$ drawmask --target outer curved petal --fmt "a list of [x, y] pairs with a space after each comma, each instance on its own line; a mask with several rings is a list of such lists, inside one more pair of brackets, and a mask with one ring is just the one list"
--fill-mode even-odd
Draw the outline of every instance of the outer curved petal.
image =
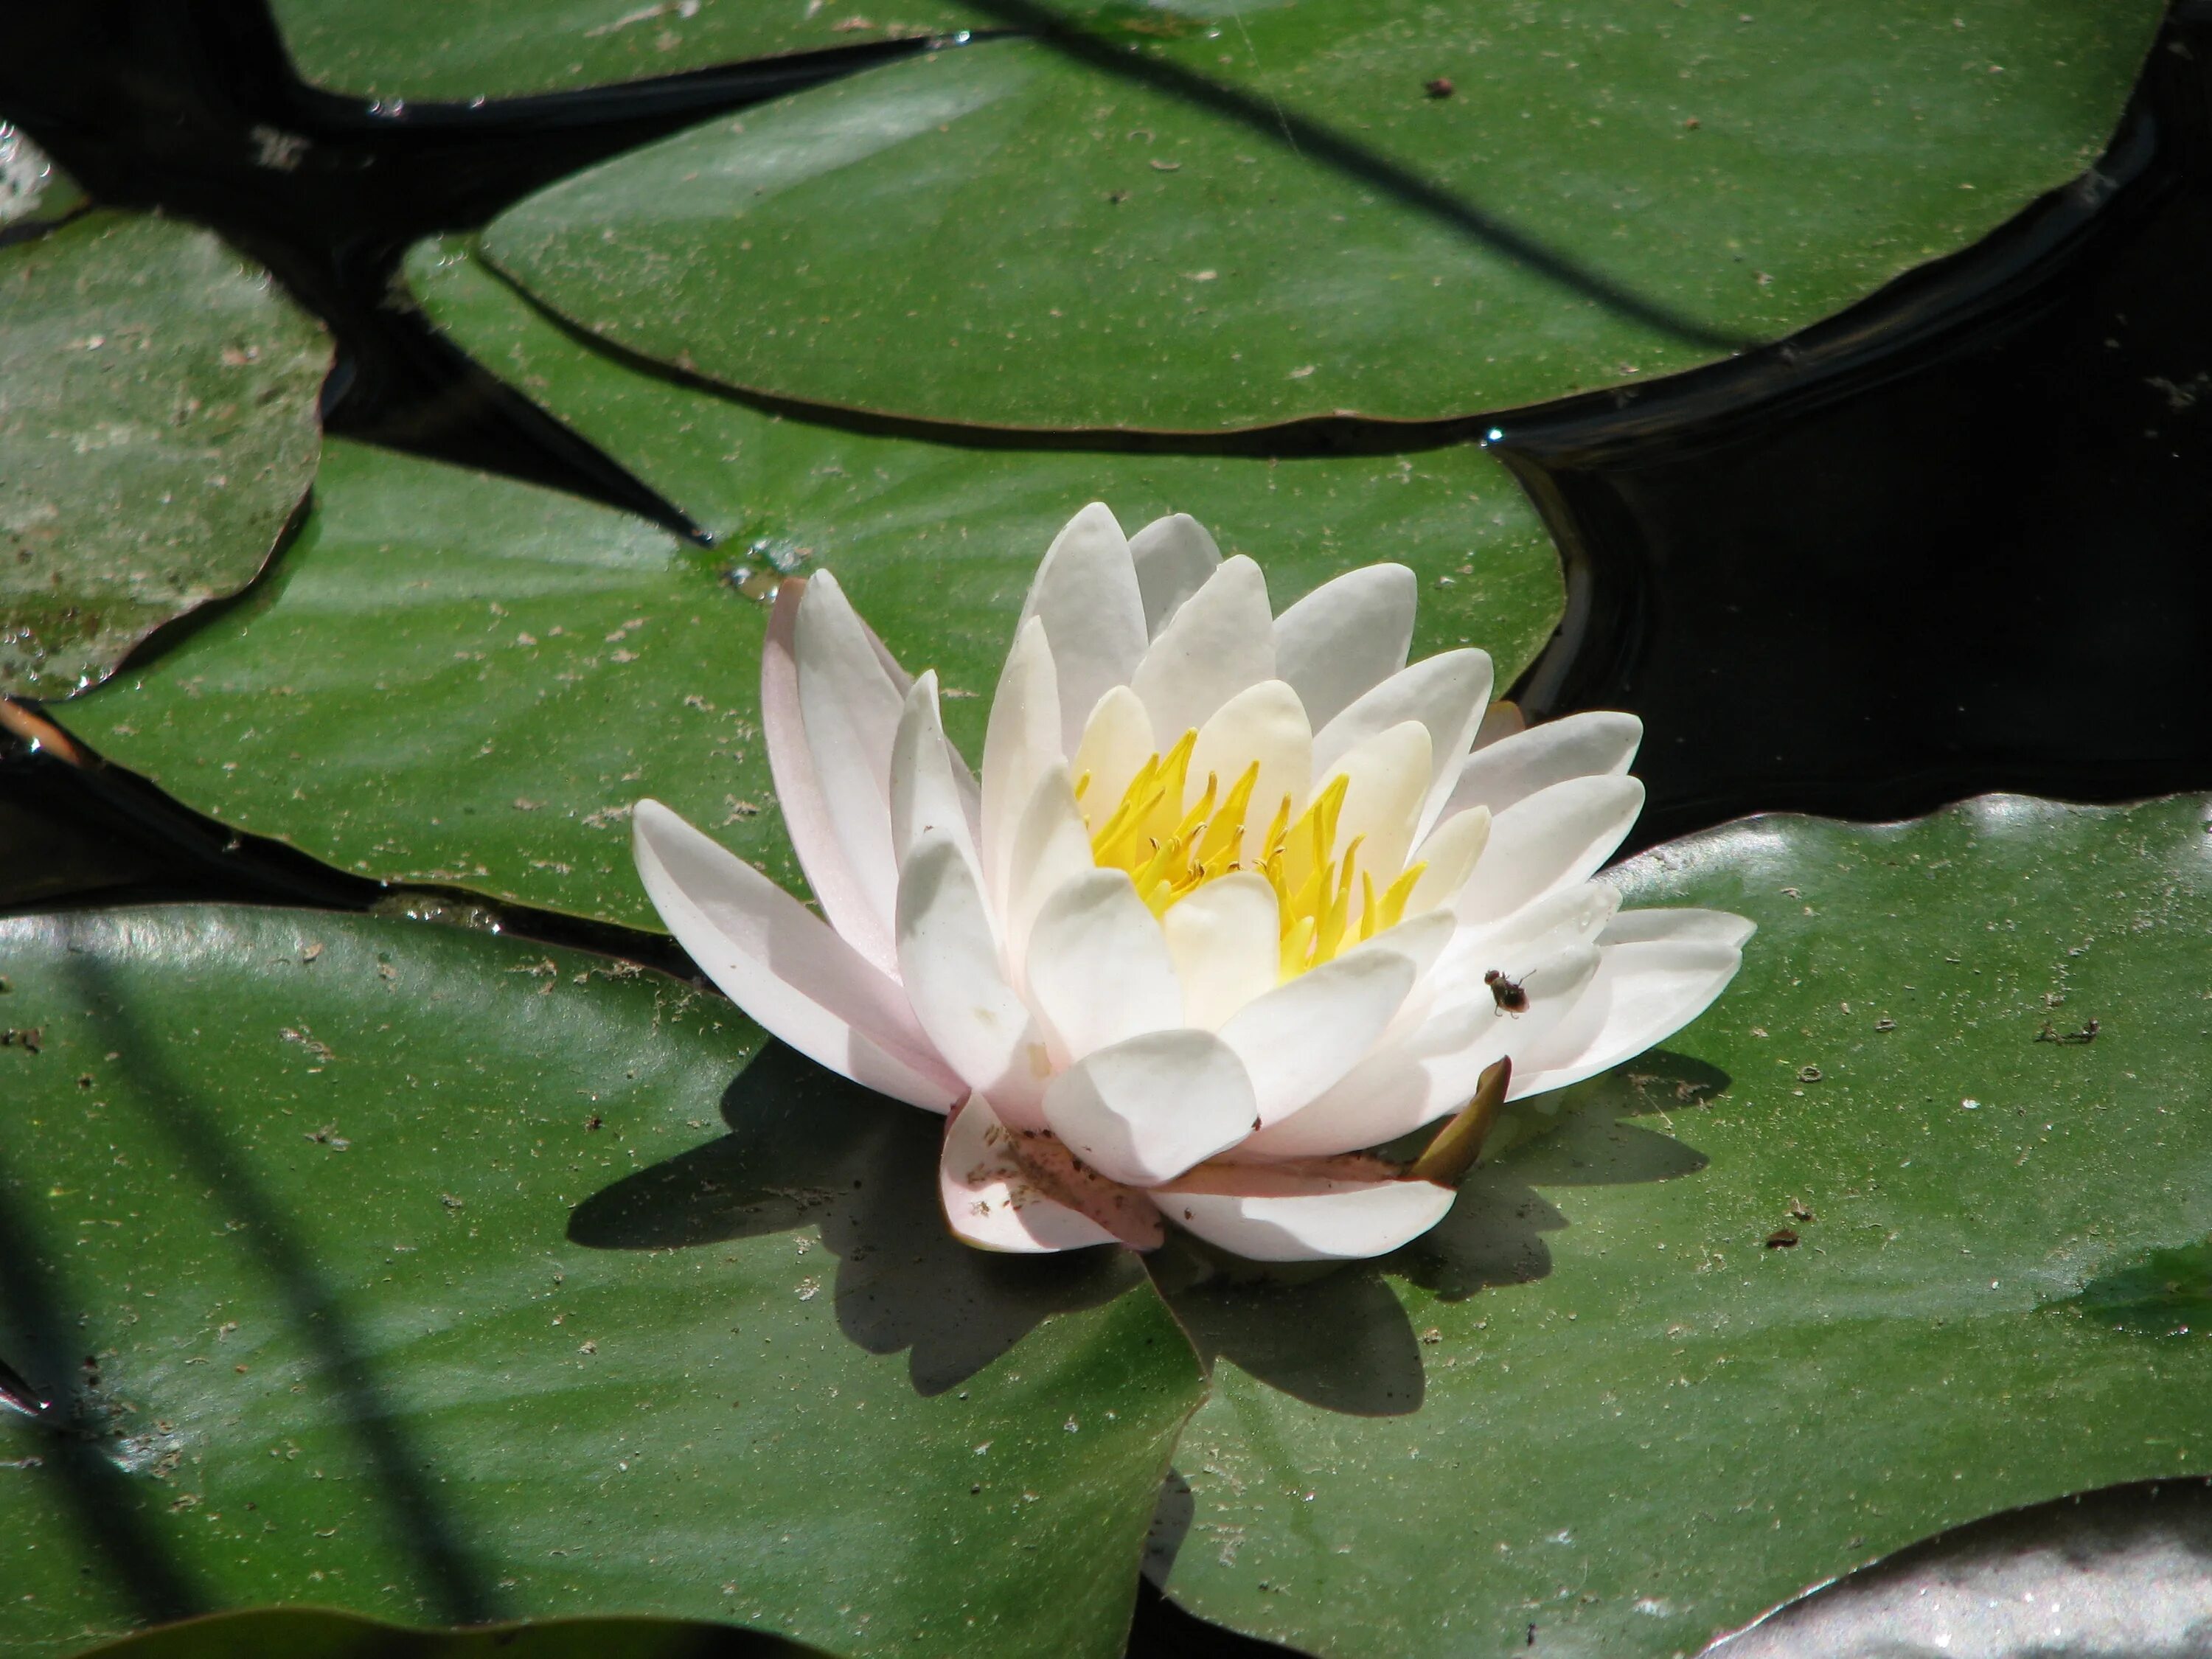
[[1063, 884], [1043, 902], [1030, 933], [1024, 963], [1030, 1001], [1058, 1038], [1066, 1059], [1073, 1060], [1143, 1033], [1182, 1024], [1183, 996], [1159, 922], [1137, 894], [1129, 876], [1119, 869], [1092, 867]]
[[1018, 826], [1010, 854], [1007, 907], [1002, 917], [1006, 957], [1018, 976], [1024, 972], [1030, 935], [1040, 908], [1059, 887], [1096, 867], [1089, 835], [1077, 804], [1066, 764], [1055, 764], [1039, 780]]
[[1427, 729], [1431, 741], [1431, 769], [1415, 836], [1425, 836], [1441, 813], [1488, 704], [1495, 672], [1489, 656], [1478, 649], [1464, 648], [1439, 653], [1403, 669], [1368, 691], [1316, 732], [1315, 765], [1324, 773], [1339, 757], [1364, 741], [1406, 720], [1418, 720]]
[[796, 638], [799, 612], [808, 585], [802, 578], [781, 583], [763, 644], [762, 681], [763, 726], [776, 797], [804, 875], [830, 924], [874, 966], [896, 977], [896, 951], [888, 916], [879, 911], [852, 866], [836, 829], [835, 818], [816, 769], [801, 708]]
[[1681, 908], [1620, 911], [1608, 921], [1599, 943], [1610, 945], [1662, 939], [1695, 939], [1741, 947], [1756, 933], [1756, 923], [1731, 913], [1708, 909]]
[[1345, 1182], [1257, 1165], [1210, 1165], [1156, 1191], [1155, 1200], [1167, 1217], [1209, 1243], [1249, 1260], [1278, 1261], [1368, 1258], [1389, 1253], [1430, 1230], [1448, 1212], [1456, 1195], [1452, 1189], [1423, 1181]]
[[1642, 721], [1632, 714], [1598, 710], [1571, 714], [1504, 738], [1468, 755], [1462, 764], [1446, 811], [1459, 811], [1481, 804], [1498, 813], [1544, 788], [1575, 777], [1625, 775], [1633, 760], [1643, 735]]
[[1299, 1110], [1257, 1133], [1235, 1152], [1237, 1162], [1326, 1157], [1381, 1145], [1460, 1108], [1472, 1095], [1483, 1069], [1500, 1057], [1516, 1054], [1569, 1014], [1595, 973], [1599, 953], [1591, 946], [1566, 950], [1521, 977], [1529, 1007], [1518, 1016], [1500, 1011], [1486, 988], [1474, 997], [1439, 1006], [1413, 1030], [1388, 1038], [1334, 1085]]
[[1256, 1115], [1250, 1085], [1235, 1054], [1213, 1034], [1187, 1028], [1150, 1033], [1093, 1053], [1054, 1079], [1043, 1099], [1043, 1116], [1061, 1141], [1088, 1164], [1113, 1181], [1148, 1188], [1171, 1178], [1239, 1141], [1251, 1130]]
[[988, 910], [970, 866], [954, 837], [935, 830], [921, 838], [902, 869], [898, 896], [898, 946], [906, 996], [922, 1030], [945, 1060], [969, 1085], [989, 1094], [1000, 1116], [1017, 1128], [1041, 1127], [1035, 1108], [1051, 1071], [1047, 1036], [1005, 978]]
[[1609, 1069], [1662, 1041], [1695, 1019], [1717, 998], [1741, 965], [1739, 947], [1711, 939], [1677, 939], [1601, 945], [1599, 968], [1580, 1007], [1527, 1052], [1525, 1061], [1517, 1065], [1508, 1098], [1516, 1099], [1568, 1086]]
[[1200, 727], [1223, 705], [1247, 688], [1276, 678], [1273, 625], [1264, 576], [1255, 562], [1241, 554], [1223, 562], [1165, 624], [1137, 666], [1128, 684], [1146, 706], [1153, 733], [1171, 743], [1184, 732]]
[[1091, 502], [1077, 514], [1054, 538], [1039, 568], [1020, 619], [1024, 625], [1034, 617], [1043, 622], [1057, 669], [1060, 708], [1060, 755], [1074, 752], [1092, 707], [1110, 686], [1128, 683], [1149, 642], [1143, 600], [1127, 543], [1113, 514], [1103, 503]]
[[1382, 563], [1358, 568], [1319, 586], [1289, 607], [1275, 622], [1277, 672], [1297, 691], [1315, 729], [1323, 726], [1362, 695], [1405, 666], [1413, 634], [1418, 597], [1418, 580], [1405, 565]]
[[883, 930], [888, 933], [896, 901], [897, 861], [893, 848], [889, 806], [891, 757], [904, 696], [884, 667], [880, 647], [828, 570], [811, 577], [799, 604], [793, 640], [799, 702], [815, 776], [848, 867]]
[[940, 1155], [939, 1190], [945, 1215], [954, 1235], [979, 1248], [1002, 1253], [1041, 1254], [1118, 1242], [1113, 1232], [1079, 1211], [1045, 1195], [1013, 1154], [1006, 1139], [1011, 1134], [982, 1095], [970, 1095], [951, 1115]]
[[1142, 598], [1148, 635], [1155, 639], [1182, 604], [1201, 587], [1222, 560], [1213, 538], [1190, 514], [1175, 514], [1154, 520], [1129, 538], [1128, 546]]
[[1486, 853], [1461, 890], [1454, 906], [1463, 920], [1477, 925], [1502, 920], [1523, 905], [1589, 878], [1604, 862], [1631, 830], [1645, 797], [1642, 782], [1629, 777], [1580, 777], [1547, 787], [1495, 816]]
[[981, 789], [981, 848], [987, 888], [999, 913], [1005, 914], [1012, 849], [1020, 819], [1041, 777], [1066, 757], [1060, 741], [1060, 700], [1054, 656], [1042, 623], [1033, 620], [1022, 627], [1003, 668], [988, 716]]
[[772, 881], [653, 799], [638, 801], [631, 815], [634, 854], [646, 891], [678, 941], [714, 982], [770, 1033], [814, 1060], [873, 1090], [940, 1113], [963, 1092], [959, 1077], [940, 1059], [916, 1021], [899, 986]]
[[894, 854], [902, 866], [919, 836], [934, 828], [952, 835], [980, 875], [981, 865], [969, 826], [966, 794], [954, 769], [956, 758], [941, 726], [937, 676], [933, 669], [918, 678], [906, 695], [893, 744], [890, 776], [890, 813]]

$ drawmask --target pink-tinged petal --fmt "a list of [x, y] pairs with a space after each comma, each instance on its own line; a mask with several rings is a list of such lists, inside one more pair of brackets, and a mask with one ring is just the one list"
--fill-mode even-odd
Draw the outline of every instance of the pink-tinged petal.
[[1060, 1042], [1056, 1057], [1074, 1060], [1146, 1032], [1165, 1030], [1182, 1024], [1183, 997], [1160, 924], [1137, 893], [1128, 874], [1118, 869], [1091, 867], [1072, 878], [1046, 899], [1030, 931], [1024, 961], [1030, 1000]]
[[1054, 765], [1041, 778], [1018, 825], [1011, 854], [1008, 901], [1005, 919], [1006, 953], [1018, 978], [1024, 974], [1030, 936], [1037, 915], [1047, 899], [1064, 884], [1095, 867], [1089, 834], [1075, 799], [1066, 764]]
[[988, 910], [970, 866], [954, 837], [934, 830], [919, 840], [902, 869], [898, 896], [897, 939], [905, 994], [919, 1023], [944, 1060], [971, 1086], [989, 1093], [1000, 1115], [1016, 1127], [1040, 1127], [1036, 1109], [1051, 1071], [1047, 1036], [1006, 979]]
[[1232, 1146], [1249, 1133], [1257, 1115], [1249, 1082], [1235, 1054], [1215, 1035], [1187, 1028], [1149, 1033], [1094, 1052], [1054, 1079], [1043, 1097], [1043, 1118], [1069, 1150], [1108, 1178], [1133, 1186], [1152, 1187]]
[[1708, 909], [1682, 908], [1644, 909], [1620, 912], [1608, 921], [1599, 943], [1608, 945], [1668, 939], [1706, 941], [1741, 948], [1756, 931], [1756, 923], [1731, 913]]
[[1081, 510], [1055, 538], [1040, 566], [1021, 616], [1024, 625], [1033, 617], [1043, 622], [1059, 673], [1061, 756], [1074, 752], [1091, 708], [1111, 686], [1128, 684], [1149, 643], [1144, 604], [1129, 547], [1112, 513], [1095, 501]]
[[1701, 1015], [1726, 987], [1741, 964], [1740, 947], [1715, 940], [1683, 938], [1601, 945], [1599, 967], [1589, 990], [1571, 1015], [1517, 1060], [1511, 1099], [1568, 1086], [1617, 1066], [1663, 1041]]
[[1211, 777], [1222, 794], [1232, 789], [1246, 768], [1257, 762], [1259, 769], [1244, 821], [1255, 842], [1272, 818], [1279, 803], [1288, 798], [1294, 811], [1306, 800], [1312, 773], [1312, 740], [1304, 710], [1295, 691], [1281, 680], [1266, 680], [1251, 686], [1223, 703], [1200, 726], [1186, 776], [1184, 806], [1196, 804]]
[[1279, 903], [1273, 888], [1262, 875], [1238, 871], [1202, 884], [1171, 906], [1162, 919], [1162, 931], [1184, 993], [1184, 1022], [1201, 1029], [1217, 1030], [1241, 1008], [1275, 988], [1280, 973]]
[[848, 859], [817, 771], [801, 708], [796, 640], [799, 614], [808, 584], [799, 578], [781, 583], [764, 640], [762, 682], [763, 724], [772, 779], [785, 824], [810, 888], [831, 926], [869, 962], [896, 977], [896, 951], [889, 921], [876, 907]]
[[[1422, 965], [1413, 955], [1378, 941], [1362, 945], [1279, 986], [1249, 1003], [1219, 1028], [1218, 1036], [1237, 1056], [1249, 1076], [1261, 1125], [1280, 1121], [1337, 1082], [1374, 1048], [1411, 991]], [[1451, 917], [1437, 915], [1408, 928], [1405, 943], [1425, 953], [1441, 945], [1451, 929]]]
[[1060, 703], [1054, 660], [1042, 623], [1033, 619], [1024, 625], [1003, 668], [988, 717], [981, 790], [981, 848], [988, 890], [999, 914], [1005, 914], [1012, 851], [1020, 820], [1041, 778], [1066, 756], [1060, 741]]
[[1370, 738], [1407, 720], [1418, 720], [1427, 729], [1431, 741], [1431, 772], [1416, 827], [1416, 839], [1425, 836], [1441, 814], [1488, 703], [1494, 671], [1486, 653], [1465, 647], [1436, 655], [1406, 667], [1366, 692], [1317, 732], [1314, 741], [1316, 769], [1326, 772], [1340, 757]]
[[1189, 514], [1174, 514], [1155, 520], [1129, 538], [1128, 545], [1143, 601], [1148, 635], [1154, 639], [1183, 602], [1200, 589], [1220, 562], [1220, 553], [1212, 536]]
[[830, 573], [823, 570], [810, 579], [799, 606], [794, 641], [799, 704], [813, 770], [846, 863], [880, 923], [888, 929], [896, 900], [897, 860], [893, 849], [889, 812], [890, 761], [904, 698], [883, 666], [872, 638]]
[[915, 842], [927, 832], [938, 829], [954, 837], [981, 878], [980, 857], [973, 842], [965, 795], [954, 769], [957, 761], [942, 730], [936, 672], [926, 672], [907, 692], [893, 745], [890, 783], [890, 811], [895, 856], [902, 866]]
[[1488, 846], [1454, 903], [1459, 915], [1472, 925], [1500, 921], [1518, 908], [1551, 893], [1587, 880], [1625, 839], [1643, 805], [1644, 791], [1640, 781], [1627, 776], [1586, 776], [1553, 785], [1495, 815]]
[[1048, 1196], [1014, 1154], [1010, 1141], [1016, 1133], [1005, 1126], [984, 1096], [971, 1095], [952, 1113], [941, 1152], [939, 1176], [940, 1199], [948, 1224], [956, 1236], [978, 1248], [1003, 1253], [1042, 1254], [1119, 1242], [1113, 1231], [1075, 1208]]
[[1322, 585], [1288, 608], [1275, 622], [1277, 673], [1297, 690], [1316, 729], [1324, 726], [1364, 693], [1405, 666], [1413, 629], [1419, 586], [1413, 571], [1401, 565], [1384, 563], [1358, 568]]
[[1088, 719], [1070, 768], [1072, 777], [1085, 781], [1081, 803], [1085, 821], [1095, 830], [1115, 812], [1139, 771], [1160, 747], [1142, 702], [1128, 686], [1115, 686], [1099, 699]]
[[915, 1018], [899, 985], [766, 877], [653, 799], [638, 801], [631, 817], [634, 855], [647, 892], [673, 935], [709, 978], [769, 1033], [821, 1064], [876, 1091], [942, 1113], [963, 1091], [960, 1078], [939, 1055]]
[[1264, 577], [1255, 562], [1240, 554], [1224, 562], [1166, 623], [1134, 670], [1129, 684], [1146, 708], [1153, 732], [1171, 743], [1185, 731], [1199, 728], [1225, 702], [1248, 688], [1275, 678], [1274, 627]]
[[1202, 1168], [1156, 1191], [1154, 1199], [1168, 1218], [1212, 1244], [1249, 1260], [1271, 1261], [1364, 1259], [1388, 1254], [1430, 1230], [1449, 1212], [1455, 1196], [1454, 1189], [1419, 1180], [1347, 1181], [1263, 1165], [1212, 1165]]
[[1498, 1006], [1486, 987], [1471, 997], [1438, 1004], [1414, 1030], [1390, 1035], [1336, 1084], [1304, 1107], [1256, 1133], [1235, 1152], [1237, 1160], [1276, 1160], [1335, 1155], [1381, 1145], [1459, 1109], [1472, 1096], [1483, 1070], [1500, 1057], [1516, 1057], [1570, 1014], [1597, 971], [1598, 951], [1586, 945], [1570, 948], [1524, 973], [1517, 981], [1528, 1001], [1524, 1012], [1510, 1013]]
[[1477, 750], [1462, 762], [1446, 811], [1461, 811], [1480, 804], [1498, 813], [1543, 789], [1573, 778], [1625, 775], [1633, 760], [1643, 735], [1642, 721], [1631, 714], [1598, 710], [1576, 714], [1530, 728]]

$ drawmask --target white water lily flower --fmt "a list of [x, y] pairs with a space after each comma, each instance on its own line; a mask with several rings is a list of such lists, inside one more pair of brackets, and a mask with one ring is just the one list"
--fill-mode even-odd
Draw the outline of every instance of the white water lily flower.
[[823, 918], [656, 801], [635, 805], [634, 849], [645, 888], [678, 939], [718, 985], [772, 1035], [860, 1085], [949, 1117], [939, 1174], [946, 1218], [957, 1236], [984, 1249], [1030, 1252], [1163, 1242], [1163, 1218], [1233, 1253], [1261, 1261], [1364, 1257], [1387, 1252], [1435, 1225], [1452, 1204], [1452, 1187], [1361, 1153], [1464, 1108], [1487, 1071], [1516, 1097], [1563, 1087], [1624, 1061], [1695, 1018], [1735, 975], [1751, 923], [1710, 910], [1619, 911], [1616, 890], [1591, 878], [1632, 826], [1644, 789], [1626, 774], [1642, 731], [1632, 715], [1589, 712], [1522, 731], [1510, 716], [1486, 724], [1493, 672], [1484, 652], [1456, 649], [1407, 665], [1417, 580], [1395, 563], [1351, 571], [1274, 615], [1261, 569], [1177, 514], [1127, 538], [1105, 506], [1090, 505], [1059, 534], [1039, 568], [991, 708], [980, 784], [942, 731], [935, 675], [909, 678], [825, 573], [782, 585], [764, 647], [763, 717], [779, 804]]

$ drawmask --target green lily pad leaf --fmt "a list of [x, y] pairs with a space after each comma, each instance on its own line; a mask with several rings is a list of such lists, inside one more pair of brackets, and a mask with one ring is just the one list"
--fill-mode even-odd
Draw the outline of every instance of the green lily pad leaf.
[[749, 58], [951, 32], [990, 24], [989, 14], [953, 0], [461, 0], [429, 9], [413, 0], [272, 0], [271, 9], [299, 74], [313, 84], [362, 95], [422, 101], [519, 96], [671, 74]]
[[275, 289], [268, 276], [204, 231], [155, 217], [93, 213], [41, 237], [0, 248], [0, 690], [58, 697], [104, 678], [125, 653], [162, 623], [251, 582], [312, 483], [319, 444], [317, 400], [331, 352], [322, 330]]
[[0, 925], [7, 1022], [38, 1040], [0, 1048], [14, 1133], [0, 1158], [0, 1352], [56, 1404], [57, 1429], [18, 1416], [0, 1423], [0, 1647], [36, 1656], [176, 1613], [293, 1602], [410, 1624], [640, 1614], [740, 1623], [848, 1654], [945, 1651], [982, 1644], [1117, 1655], [1145, 1534], [1172, 1440], [1202, 1387], [1188, 1346], [1125, 1254], [988, 1258], [951, 1239], [935, 1196], [939, 1120], [862, 1093], [773, 1046], [726, 1003], [633, 968], [454, 927], [307, 913], [180, 907], [19, 919]]
[[670, 1620], [580, 1619], [444, 1632], [411, 1629], [319, 1609], [263, 1608], [185, 1620], [123, 1638], [89, 1651], [86, 1659], [804, 1659], [819, 1651], [769, 1635]]
[[721, 535], [719, 550], [692, 548], [630, 519], [550, 493], [341, 443], [331, 444], [310, 518], [265, 582], [205, 626], [188, 630], [65, 711], [69, 726], [99, 749], [231, 826], [281, 838], [345, 869], [392, 879], [455, 881], [507, 899], [623, 923], [658, 927], [629, 858], [626, 811], [641, 794], [662, 799], [796, 885], [757, 724], [763, 603], [780, 572], [830, 567], [902, 661], [940, 669], [949, 727], [973, 757], [1033, 566], [1060, 524], [1087, 499], [1105, 498], [1133, 527], [1172, 508], [1199, 513], [1222, 543], [1261, 558], [1281, 605], [1341, 570], [1387, 556], [1423, 574], [1422, 650], [1474, 642], [1492, 650], [1505, 684], [1549, 636], [1563, 599], [1558, 562], [1533, 514], [1496, 460], [1474, 448], [1297, 461], [966, 449], [814, 427], [644, 376], [569, 339], [479, 268], [456, 255], [423, 284], [435, 313], [487, 362], [676, 497]]
[[[2113, 129], [2161, 12], [2155, 0], [1913, 3], [1869, 10], [1791, 0], [1758, 9], [1622, 1], [1510, 17], [1489, 6], [1364, 3], [1157, 11], [1161, 36], [1141, 47], [1111, 31], [1059, 23], [1047, 40], [985, 41], [891, 64], [693, 129], [556, 183], [501, 215], [483, 234], [488, 256], [547, 305], [610, 341], [726, 383], [811, 402], [986, 426], [1213, 431], [1338, 413], [1417, 421], [1530, 403], [1693, 367], [1833, 314], [1918, 263], [1960, 250], [2093, 161]], [[1028, 3], [997, 8], [1007, 20], [1048, 27], [1063, 14]]]
[[2078, 1295], [2061, 1305], [2069, 1311], [2121, 1329], [2156, 1335], [2185, 1336], [2212, 1333], [2212, 1243], [2201, 1242], [2178, 1249], [2153, 1250], [2137, 1262], [2120, 1265], [2091, 1280]]
[[[1717, 905], [1759, 921], [1741, 976], [1712, 1010], [1667, 1047], [1571, 1093], [1554, 1127], [1479, 1170], [1446, 1224], [1380, 1277], [1272, 1292], [1188, 1291], [1206, 1345], [1227, 1356], [1176, 1459], [1193, 1491], [1192, 1521], [1167, 1589], [1195, 1613], [1321, 1655], [1437, 1655], [1537, 1644], [1630, 1658], [1689, 1650], [1803, 1588], [1950, 1525], [2070, 1492], [2212, 1466], [2212, 1340], [2146, 1337], [2049, 1306], [2212, 1232], [2212, 1115], [2203, 1109], [2203, 966], [2212, 903], [2202, 798], [2095, 810], [1993, 796], [1912, 823], [1869, 828], [1792, 817], [1755, 819], [1647, 854], [1618, 872], [1631, 904]], [[1296, 1316], [1324, 1291], [1343, 1312], [1300, 1328]], [[1356, 1327], [1395, 1334], [1352, 1346], [1340, 1334]]]

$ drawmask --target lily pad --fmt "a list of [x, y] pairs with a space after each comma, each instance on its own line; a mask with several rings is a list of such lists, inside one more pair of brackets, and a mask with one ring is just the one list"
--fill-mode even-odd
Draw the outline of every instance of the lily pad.
[[326, 88], [386, 99], [465, 102], [477, 98], [519, 96], [671, 74], [748, 58], [952, 31], [988, 23], [988, 15], [953, 0], [458, 0], [430, 9], [415, 0], [272, 0], [271, 9], [299, 74]]
[[2212, 1123], [2201, 1086], [2212, 1025], [2203, 999], [2212, 894], [2203, 798], [2096, 810], [1992, 796], [1916, 823], [1869, 829], [1804, 818], [1755, 819], [1647, 854], [1617, 872], [1633, 904], [1714, 904], [1759, 921], [1740, 978], [1713, 1009], [1668, 1046], [1569, 1095], [1554, 1132], [1507, 1152], [1480, 1174], [1442, 1230], [1364, 1287], [1329, 1292], [1401, 1344], [1341, 1342], [1342, 1319], [1299, 1330], [1279, 1315], [1258, 1343], [1223, 1317], [1215, 1387], [1176, 1455], [1194, 1500], [1168, 1592], [1202, 1616], [1321, 1655], [1424, 1655], [1552, 1647], [1630, 1658], [1686, 1651], [1798, 1590], [1950, 1525], [2072, 1491], [2212, 1468], [2212, 1339], [2136, 1334], [2051, 1305], [2212, 1231]]
[[854, 1655], [1002, 1646], [1107, 1656], [1119, 1652], [1146, 1528], [1172, 1440], [1201, 1388], [1188, 1344], [1123, 1255], [1013, 1263], [966, 1250], [944, 1232], [933, 1182], [939, 1120], [860, 1093], [761, 1039], [728, 1004], [635, 969], [424, 922], [185, 906], [0, 922], [6, 1021], [38, 1039], [0, 1047], [13, 1124], [0, 1175], [0, 1352], [55, 1404], [52, 1422], [0, 1419], [0, 1645], [14, 1655], [57, 1654], [155, 1618], [252, 1605], [308, 1603], [407, 1624], [638, 1614], [739, 1623]]
[[58, 697], [104, 678], [123, 655], [160, 625], [252, 581], [313, 480], [319, 440], [317, 401], [331, 351], [323, 331], [275, 289], [269, 276], [202, 229], [156, 218], [99, 212], [0, 250], [0, 691]]
[[1527, 404], [1693, 367], [1832, 315], [1919, 263], [1958, 251], [2091, 163], [2113, 129], [2161, 13], [2154, 0], [1968, 0], [1858, 9], [1790, 0], [1746, 13], [1732, 0], [1656, 8], [1638, 0], [1518, 9], [1388, 0], [1319, 6], [1146, 8], [1155, 33], [1139, 42], [1083, 11], [1004, 0], [989, 9], [1042, 38], [984, 42], [884, 67], [697, 127], [557, 182], [501, 214], [483, 234], [488, 256], [542, 301], [606, 339], [729, 384], [823, 404], [988, 426], [1218, 431], [1339, 412], [1417, 421]]
[[808, 1659], [818, 1651], [775, 1637], [692, 1623], [639, 1620], [572, 1620], [447, 1632], [413, 1630], [328, 1611], [265, 1608], [179, 1621], [103, 1644], [86, 1659]]
[[780, 573], [829, 566], [903, 661], [940, 668], [953, 734], [978, 756], [988, 702], [1036, 562], [1058, 526], [1086, 500], [1103, 496], [1133, 526], [1171, 508], [1198, 512], [1229, 550], [1249, 550], [1265, 564], [1279, 606], [1343, 569], [1389, 556], [1423, 573], [1422, 649], [1476, 642], [1494, 652], [1503, 684], [1541, 647], [1563, 602], [1559, 564], [1530, 508], [1494, 459], [1467, 445], [1416, 454], [1291, 461], [968, 449], [814, 427], [642, 375], [569, 338], [459, 255], [416, 269], [436, 316], [487, 361], [720, 532], [718, 550], [689, 547], [634, 520], [547, 492], [342, 443], [331, 444], [313, 513], [275, 570], [255, 591], [62, 711], [70, 729], [205, 813], [367, 875], [459, 882], [508, 900], [657, 928], [629, 860], [625, 811], [641, 794], [660, 798], [795, 883], [757, 728], [762, 602]]

